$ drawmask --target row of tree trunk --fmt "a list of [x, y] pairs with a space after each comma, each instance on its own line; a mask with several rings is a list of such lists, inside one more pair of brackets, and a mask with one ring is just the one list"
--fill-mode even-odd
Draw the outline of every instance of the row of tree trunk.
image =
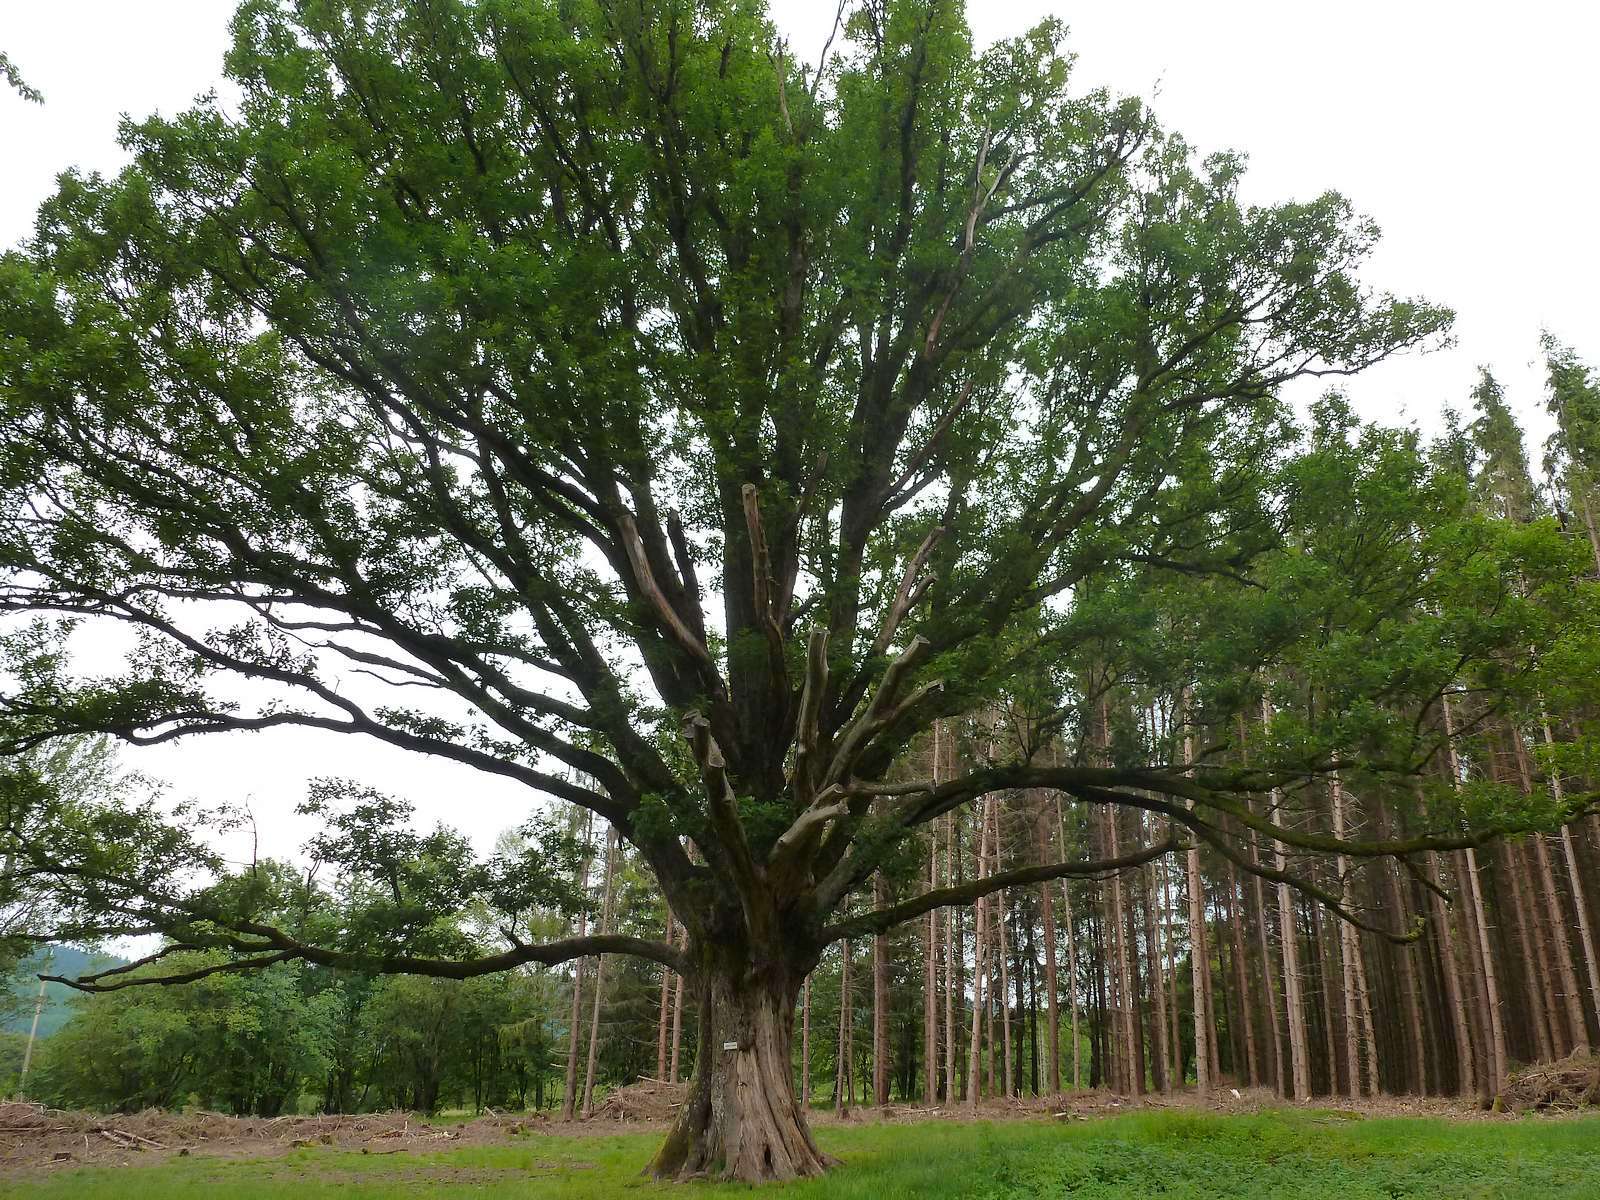
[[[1271, 884], [1204, 848], [1093, 880], [1056, 881], [1004, 891], [831, 953], [802, 991], [796, 1022], [800, 1097], [811, 1104], [819, 1076], [831, 1104], [977, 1105], [982, 1098], [1098, 1087], [1126, 1094], [1224, 1086], [1269, 1088], [1286, 1097], [1425, 1093], [1494, 1096], [1503, 1088], [1509, 1064], [1554, 1059], [1589, 1046], [1600, 1031], [1600, 970], [1593, 937], [1600, 830], [1593, 819], [1553, 834], [1502, 842], [1482, 850], [1421, 856], [1407, 863], [1298, 858], [1273, 838], [1235, 830], [1243, 860], [1308, 877], [1366, 919], [1420, 936], [1400, 945], [1341, 920], [1285, 883]], [[926, 832], [915, 880], [876, 880], [871, 903], [1035, 862], [1116, 857], [1167, 835], [1157, 818], [1132, 810], [1078, 805], [1052, 792], [994, 794], [972, 811], [944, 816]], [[1271, 792], [1251, 802], [1274, 825], [1361, 839], [1399, 835], [1418, 803], [1399, 805], [1335, 779], [1290, 798]], [[591, 1113], [604, 989], [603, 962], [574, 968], [564, 1110]], [[1473, 762], [1452, 750], [1438, 769], [1533, 790], [1539, 785], [1524, 733], [1503, 723], [1472, 742]], [[657, 1078], [686, 1079], [684, 982], [663, 970], [654, 1015]], [[600, 921], [610, 930], [617, 849], [614, 833], [608, 839]], [[941, 728], [930, 751], [935, 775], [953, 769], [954, 738]], [[1254, 722], [1239, 723], [1239, 744], [1247, 757]], [[588, 1030], [586, 1069], [580, 1079], [579, 1029]], [[1094, 741], [1110, 742], [1104, 706]], [[680, 934], [668, 913], [668, 940]]]

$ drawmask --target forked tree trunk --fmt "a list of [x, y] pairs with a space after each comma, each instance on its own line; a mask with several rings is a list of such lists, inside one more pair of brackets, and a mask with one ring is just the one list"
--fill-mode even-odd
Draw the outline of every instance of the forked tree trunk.
[[752, 1182], [783, 1181], [820, 1175], [834, 1162], [818, 1149], [794, 1090], [791, 1052], [797, 984], [788, 978], [713, 978], [699, 982], [699, 1047], [687, 1099], [648, 1170], [655, 1178], [681, 1180], [704, 1177]]

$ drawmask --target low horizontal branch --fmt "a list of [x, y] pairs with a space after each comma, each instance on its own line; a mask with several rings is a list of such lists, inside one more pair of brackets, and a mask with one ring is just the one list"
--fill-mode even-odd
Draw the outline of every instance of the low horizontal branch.
[[[131, 975], [103, 983], [104, 975], [79, 977], [40, 976], [83, 992], [108, 992], [134, 986], [171, 985], [193, 982], [221, 972], [259, 969], [281, 962], [299, 960], [322, 966], [370, 974], [405, 974], [461, 980], [498, 973], [529, 964], [552, 966], [581, 958], [607, 954], [627, 955], [656, 962], [685, 975], [687, 962], [681, 952], [665, 943], [617, 934], [589, 935], [538, 945], [520, 945], [499, 954], [458, 960], [341, 951], [300, 942], [275, 928], [253, 924], [245, 931], [262, 940], [259, 948], [273, 952], [171, 974]], [[146, 965], [164, 954], [159, 952], [138, 965]]]

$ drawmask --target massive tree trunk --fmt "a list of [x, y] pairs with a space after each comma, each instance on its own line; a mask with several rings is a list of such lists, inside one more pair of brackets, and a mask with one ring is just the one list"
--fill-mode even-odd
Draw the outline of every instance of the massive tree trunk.
[[817, 1148], [794, 1090], [791, 1043], [800, 973], [778, 970], [763, 975], [716, 973], [696, 981], [699, 1004], [698, 1051], [687, 1100], [648, 1170], [656, 1178], [681, 1180], [706, 1177], [752, 1182], [789, 1180], [822, 1174], [833, 1162]]

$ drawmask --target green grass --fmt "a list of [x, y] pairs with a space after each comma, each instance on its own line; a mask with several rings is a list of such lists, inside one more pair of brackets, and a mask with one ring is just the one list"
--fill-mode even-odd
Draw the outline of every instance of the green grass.
[[[846, 1161], [832, 1176], [783, 1189], [784, 1200], [922, 1200], [943, 1197], [983, 1200], [1036, 1197], [1108, 1200], [1134, 1197], [1302, 1200], [1489, 1200], [1574, 1200], [1600, 1197], [1600, 1119], [1452, 1123], [1425, 1119], [1362, 1119], [1312, 1111], [1229, 1117], [1165, 1112], [1065, 1124], [1032, 1122], [825, 1127], [817, 1132], [823, 1147]], [[687, 1188], [652, 1184], [638, 1174], [658, 1141], [655, 1135], [631, 1134], [607, 1137], [523, 1137], [495, 1146], [374, 1156], [316, 1148], [273, 1159], [221, 1160], [195, 1156], [152, 1166], [68, 1170], [0, 1180], [0, 1194], [42, 1200], [187, 1200], [226, 1195], [232, 1200], [313, 1200], [318, 1197], [516, 1197], [520, 1200], [574, 1200], [631, 1195], [712, 1196], [746, 1189], [706, 1185]]]

